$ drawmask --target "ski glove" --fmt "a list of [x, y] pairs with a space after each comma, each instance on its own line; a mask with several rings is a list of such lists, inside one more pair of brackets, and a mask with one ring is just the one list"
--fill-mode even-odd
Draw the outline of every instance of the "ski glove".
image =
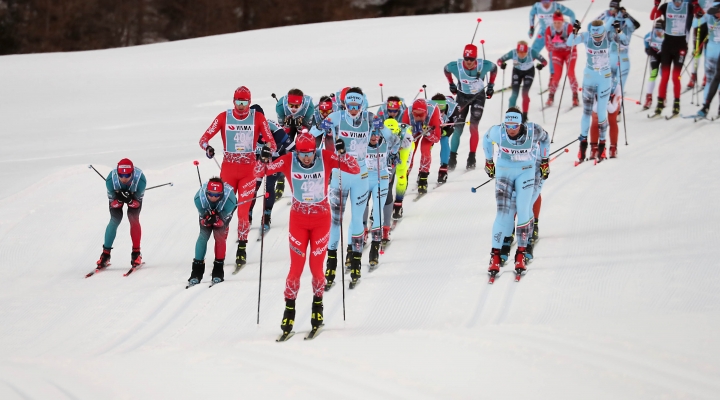
[[214, 228], [220, 228], [224, 226], [224, 223], [222, 219], [219, 218], [218, 217], [216, 221], [213, 225]]
[[541, 159], [540, 170], [541, 176], [543, 180], [546, 180], [549, 176], [550, 171], [549, 168], [549, 161], [547, 157]]
[[506, 62], [502, 62], [498, 64], [503, 71], [505, 69], [507, 65]]
[[612, 26], [618, 34], [622, 31], [620, 26], [620, 22], [616, 20], [612, 24]]
[[654, 3], [656, 8], [660, 6], [661, 0], [654, 0]]
[[123, 207], [123, 203], [115, 199], [110, 203], [110, 207], [115, 209], [119, 209]]
[[[581, 29], [581, 24], [579, 20], [576, 20], [574, 24], [573, 25], [573, 32], [576, 36]], [[657, 1], [659, 0], [655, 0]]]
[[530, 39], [531, 38], [532, 38], [534, 34], [534, 26], [531, 26], [528, 33]]
[[213, 158], [215, 154], [214, 149], [213, 147], [208, 145], [206, 149], [206, 155], [208, 159], [212, 159]]
[[389, 156], [388, 160], [388, 164], [391, 166], [394, 166], [400, 163], [400, 157], [398, 153], [390, 153]]
[[346, 150], [345, 149], [345, 144], [343, 140], [341, 139], [337, 139], [335, 142], [335, 148], [338, 154], [343, 155], [341, 154], [345, 154]]
[[486, 96], [487, 99], [491, 99], [494, 93], [494, 85], [489, 83], [485, 92]]
[[141, 203], [137, 200], [133, 199], [128, 203], [128, 207], [131, 208], [136, 209], [140, 207]]
[[217, 221], [218, 220], [216, 212], [213, 209], [212, 211], [208, 211], [204, 217], [202, 218], [200, 222], [202, 226], [208, 227], [213, 226]]
[[452, 83], [449, 83], [449, 88], [450, 92], [454, 95], [456, 95], [458, 90], [456, 84], [454, 82], [450, 82]]
[[116, 194], [116, 199], [121, 202], [126, 204], [131, 202], [132, 198], [129, 192], [125, 191], [117, 191]]
[[490, 178], [494, 178], [495, 176], [495, 165], [493, 161], [494, 160], [486, 160], [485, 167], [485, 171]]
[[326, 130], [324, 131], [329, 131], [331, 130], [333, 126], [332, 121], [328, 118], [327, 118], [323, 120], [321, 124], [321, 129]]
[[541, 63], [540, 63], [536, 65], [536, 69], [539, 71], [541, 71], [544, 67], [545, 66]]
[[265, 163], [269, 163], [272, 156], [272, 152], [271, 148], [266, 145], [264, 145], [261, 150], [260, 154], [261, 162]]
[[375, 116], [372, 123], [374, 129], [379, 130], [383, 128], [384, 126], [382, 119], [376, 116]]

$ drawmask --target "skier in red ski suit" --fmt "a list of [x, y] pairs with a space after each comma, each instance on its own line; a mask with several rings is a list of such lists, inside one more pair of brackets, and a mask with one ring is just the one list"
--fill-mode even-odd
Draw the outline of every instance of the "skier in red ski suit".
[[441, 112], [434, 104], [429, 101], [422, 99], [416, 99], [413, 104], [404, 111], [401, 118], [401, 123], [411, 126], [414, 140], [417, 144], [410, 158], [410, 170], [412, 169], [415, 153], [419, 147], [421, 152], [420, 165], [418, 179], [418, 193], [422, 194], [427, 193], [427, 180], [432, 161], [431, 154], [432, 146], [440, 140], [442, 129], [440, 116]]
[[545, 33], [545, 42], [549, 52], [552, 56], [553, 69], [553, 73], [549, 87], [549, 93], [548, 100], [545, 106], [551, 106], [554, 101], [554, 95], [557, 90], [560, 79], [562, 75], [564, 65], [567, 65], [567, 77], [570, 82], [572, 95], [573, 107], [579, 106], [578, 83], [575, 74], [575, 67], [577, 55], [577, 51], [575, 47], [569, 47], [566, 45], [567, 37], [573, 32], [573, 28], [572, 24], [565, 22], [562, 12], [557, 11], [553, 16], [553, 21], [552, 25], [548, 26]]
[[236, 194], [238, 206], [237, 212], [238, 218], [238, 247], [236, 255], [236, 266], [240, 267], [246, 263], [246, 250], [247, 238], [250, 226], [249, 221], [250, 200], [255, 192], [255, 178], [254, 173], [256, 144], [261, 134], [265, 143], [275, 152], [276, 146], [272, 133], [263, 114], [250, 109], [251, 94], [248, 88], [242, 86], [235, 90], [233, 98], [234, 108], [220, 113], [202, 136], [199, 143], [201, 148], [205, 150], [208, 158], [213, 158], [215, 154], [213, 147], [209, 145], [210, 139], [220, 132], [223, 143], [224, 154], [220, 177], [222, 181], [232, 186]]
[[[328, 188], [333, 169], [339, 166], [341, 171], [351, 174], [360, 174], [360, 167], [354, 158], [346, 155], [343, 140], [336, 141], [337, 154], [329, 150], [317, 150], [315, 140], [305, 129], [295, 140], [295, 152], [283, 155], [273, 162], [265, 163], [258, 161], [255, 168], [255, 173], [258, 178], [280, 172], [284, 174], [293, 193], [289, 224], [289, 241], [291, 264], [287, 278], [285, 291], [286, 307], [281, 327], [284, 333], [292, 332], [295, 315], [295, 303], [300, 285], [300, 278], [308, 255], [312, 275], [313, 299], [311, 322], [314, 331], [323, 324], [323, 309], [322, 298], [325, 289], [324, 264], [330, 232], [331, 220], [330, 205], [328, 201]], [[267, 147], [263, 147], [261, 156], [262, 160], [270, 160], [271, 150]]]

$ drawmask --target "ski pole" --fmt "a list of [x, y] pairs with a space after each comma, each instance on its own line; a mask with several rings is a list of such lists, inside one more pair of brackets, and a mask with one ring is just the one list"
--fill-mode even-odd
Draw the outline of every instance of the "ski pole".
[[649, 64], [649, 60], [650, 56], [648, 55], [646, 59], [646, 65], [643, 77], [641, 90], [640, 94], [640, 98], [642, 101], [643, 96], [643, 92], [644, 90], [646, 77]]
[[591, 8], [594, 3], [594, 0], [591, 0], [591, 3], [587, 9], [580, 22], [582, 23], [588, 14]]
[[382, 83], [379, 83], [381, 94], [381, 102], [384, 103], [383, 85]]
[[172, 182], [168, 182], [168, 183], [163, 184], [150, 187], [145, 189], [146, 191], [149, 190], [160, 187], [170, 185], [168, 186], [173, 186], [173, 184]]
[[549, 154], [551, 155], [548, 156], [551, 156], [559, 152], [569, 146], [575, 142], [579, 140], [577, 138], [563, 146], [555, 151]]
[[473, 42], [479, 26], [479, 23], [482, 21], [481, 18], [477, 18], [477, 22], [475, 30], [471, 41], [469, 42], [471, 43]]
[[221, 171], [222, 169], [220, 165], [216, 159], [214, 155], [213, 154], [213, 159], [215, 162], [217, 166]]
[[382, 135], [377, 144], [376, 151], [376, 155], [378, 175], [378, 202], [379, 218], [381, 235], [381, 239], [382, 237], [383, 222], [382, 222], [384, 202], [381, 201], [381, 186], [380, 181], [381, 183], [380, 168], [380, 161], [379, 154], [380, 140], [382, 140]]
[[569, 149], [565, 148], [564, 151], [565, 152], [562, 152], [558, 155], [550, 159], [549, 162], [551, 162], [553, 161], [562, 155], [569, 152]]
[[[538, 77], [541, 101], [541, 109], [543, 117], [543, 122], [545, 125], [545, 121], [544, 108], [545, 110], [544, 103], [542, 88], [541, 75], [541, 70], [538, 70]], [[559, 110], [559, 105], [558, 108]]]
[[277, 104], [278, 101], [279, 103], [279, 99], [277, 98], [275, 93], [271, 93], [271, 97], [275, 99]]
[[503, 89], [501, 91], [501, 95], [500, 114], [501, 118], [500, 122], [502, 123], [503, 119], [503, 115], [502, 110], [504, 103], [504, 84], [505, 70], [503, 67], [502, 72], [502, 85]]
[[472, 193], [476, 193], [477, 189], [483, 186], [491, 181], [496, 178], [492, 177], [494, 178], [491, 178], [480, 185], [475, 187], [472, 187], [471, 190]]
[[485, 57], [485, 51], [484, 46], [485, 40], [480, 40], [481, 45], [483, 53], [483, 60], [487, 59]]
[[[622, 120], [623, 120], [625, 139], [625, 145], [628, 146], [627, 137], [626, 116], [624, 106], [624, 93], [621, 63], [620, 54], [619, 50], [617, 54], [618, 64], [618, 75], [620, 83], [621, 91], [621, 105], [623, 116]], [[618, 42], [618, 47], [620, 45]], [[628, 73], [629, 75], [629, 70]]]
[[202, 183], [199, 171], [199, 162], [196, 160], [192, 163], [196, 166], [197, 172], [198, 177], [200, 186], [202, 189]]
[[[559, 114], [563, 96], [564, 92], [565, 85], [567, 80], [567, 72], [563, 81], [563, 85], [562, 87], [561, 94], [558, 105], [558, 108], [554, 125], [553, 132], [551, 140], [551, 143], [554, 143], [554, 137], [559, 117]], [[568, 69], [569, 67], [569, 62], [568, 64]]]
[[102, 178], [104, 182], [106, 179], [102, 174], [97, 171], [93, 165], [89, 165], [88, 168], [90, 168], [94, 170], [101, 178], [101, 180]]
[[419, 95], [419, 94], [423, 92], [423, 91], [422, 87], [418, 92], [413, 99], [413, 101], [416, 100]]
[[342, 277], [342, 288], [343, 316], [343, 320], [346, 321], [345, 300], [345, 283], [344, 279], [345, 273], [344, 249], [343, 236], [343, 203], [342, 182], [342, 178], [341, 176], [342, 172], [341, 167], [340, 154], [338, 154], [338, 171], [339, 193], [339, 208], [340, 250], [341, 255], [340, 259], [343, 267], [341, 275]]
[[[262, 271], [263, 263], [264, 237], [265, 232], [264, 225], [264, 220], [266, 205], [265, 201], [263, 201], [263, 210], [261, 226], [261, 248], [259, 266], [259, 278], [258, 301], [257, 320], [257, 324], [259, 325], [261, 294]], [[263, 182], [264, 189], [264, 193], [263, 197], [267, 196], [267, 164], [264, 164], [264, 173], [263, 177], [264, 183]]]
[[426, 86], [424, 83], [422, 86], [425, 99], [426, 101], [427, 99], [427, 93]]

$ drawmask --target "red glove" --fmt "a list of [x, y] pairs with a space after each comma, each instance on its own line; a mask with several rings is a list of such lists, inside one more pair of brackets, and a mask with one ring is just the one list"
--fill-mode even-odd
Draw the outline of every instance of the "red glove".
[[209, 227], [212, 225], [207, 223], [210, 222], [205, 218], [201, 218], [200, 220], [200, 224], [204, 227]]
[[660, 0], [654, 0], [654, 3], [656, 8], [659, 7], [659, 6], [661, 2]]
[[218, 218], [216, 222], [213, 225], [213, 227], [218, 228], [220, 228], [224, 226], [224, 223], [222, 219]]
[[123, 207], [123, 203], [115, 199], [110, 203], [110, 207], [116, 209], [120, 209]]
[[129, 204], [128, 202], [128, 207], [131, 208], [135, 209], [139, 208], [141, 203], [137, 200], [133, 199]]

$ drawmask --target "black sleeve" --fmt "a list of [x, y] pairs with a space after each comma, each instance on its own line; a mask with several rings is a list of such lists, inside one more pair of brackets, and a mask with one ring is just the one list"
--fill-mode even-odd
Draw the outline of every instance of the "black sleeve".
[[694, 17], [694, 8], [692, 3], [688, 3], [688, 13], [686, 23], [686, 28], [685, 30], [686, 34], [690, 32], [691, 31]]
[[626, 13], [627, 17], [633, 24], [636, 31], [641, 25], [641, 24], [629, 14]]
[[699, 35], [697, 39], [698, 43], [703, 43], [707, 37], [708, 33], [708, 28], [707, 23], [703, 23], [699, 28]]

